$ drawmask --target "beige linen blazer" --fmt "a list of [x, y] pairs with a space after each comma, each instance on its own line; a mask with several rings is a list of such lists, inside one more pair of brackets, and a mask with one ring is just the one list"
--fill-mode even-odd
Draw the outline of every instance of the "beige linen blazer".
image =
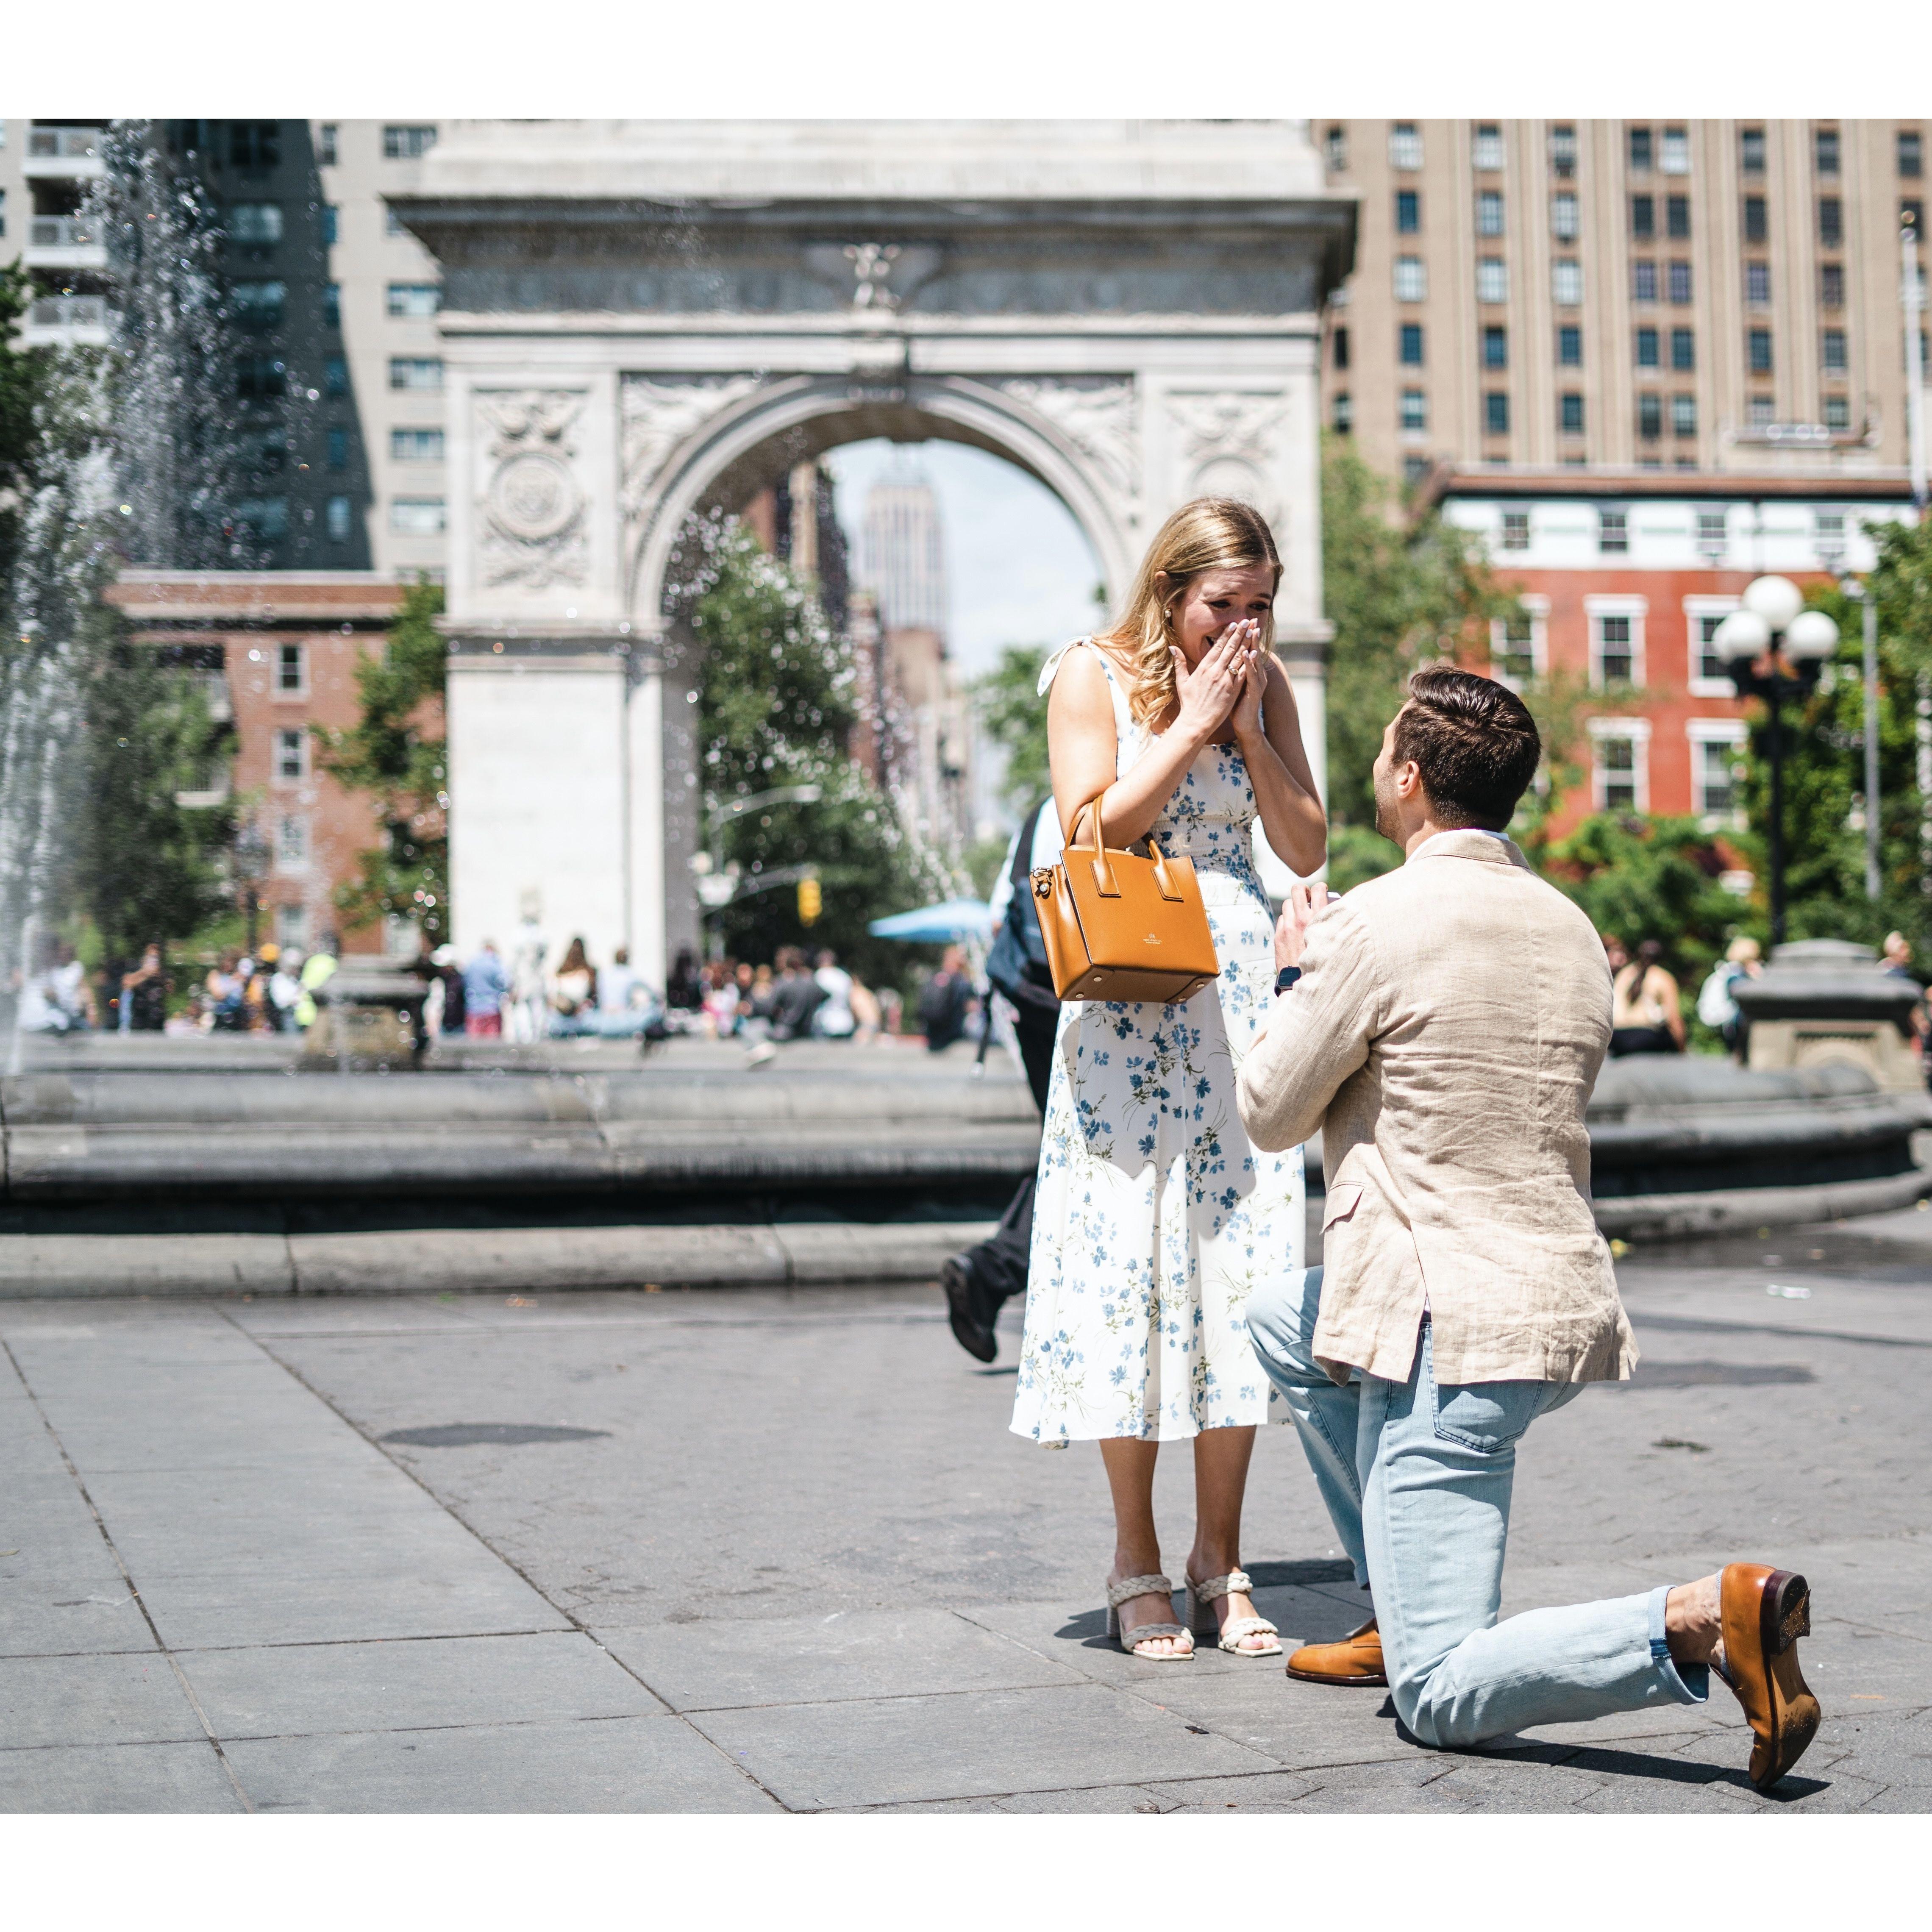
[[1513, 843], [1465, 829], [1432, 836], [1397, 870], [1363, 884], [1330, 906], [1309, 932], [1300, 980], [1276, 1000], [1265, 1033], [1246, 1054], [1238, 1074], [1238, 1111], [1258, 1148], [1283, 1150], [1323, 1130], [1324, 1274], [1313, 1353], [1339, 1382], [1354, 1368], [1398, 1383], [1408, 1378], [1424, 1308], [1431, 1316], [1434, 1374], [1439, 1384], [1528, 1378], [1567, 1382], [1628, 1378], [1638, 1356], [1589, 1199], [1590, 1148], [1583, 1115], [1611, 1034], [1610, 978], [1600, 939], [1582, 910], [1534, 874]]

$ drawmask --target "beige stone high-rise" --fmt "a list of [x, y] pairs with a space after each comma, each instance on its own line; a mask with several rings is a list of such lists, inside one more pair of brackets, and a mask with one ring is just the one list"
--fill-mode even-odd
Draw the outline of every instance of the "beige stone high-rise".
[[1930, 115], [1920, 121], [1328, 120], [1315, 124], [1330, 186], [1359, 193], [1359, 250], [1344, 301], [1330, 310], [1323, 364], [1324, 415], [1384, 471], [1415, 480], [1439, 464], [1745, 472], [1903, 470], [1906, 461], [1906, 361], [1899, 233], [1904, 213], [1922, 223]]

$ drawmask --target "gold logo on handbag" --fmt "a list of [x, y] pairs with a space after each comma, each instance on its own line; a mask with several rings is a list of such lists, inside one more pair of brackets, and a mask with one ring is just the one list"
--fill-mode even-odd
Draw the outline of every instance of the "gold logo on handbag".
[[[1185, 1000], [1220, 974], [1218, 962], [1192, 862], [1185, 856], [1166, 857], [1150, 836], [1148, 857], [1105, 846], [1099, 794], [1076, 813], [1070, 842], [1058, 866], [1031, 872], [1042, 933], [1060, 999], [1173, 1003]], [[1081, 820], [1091, 812], [1093, 844], [1080, 846]]]

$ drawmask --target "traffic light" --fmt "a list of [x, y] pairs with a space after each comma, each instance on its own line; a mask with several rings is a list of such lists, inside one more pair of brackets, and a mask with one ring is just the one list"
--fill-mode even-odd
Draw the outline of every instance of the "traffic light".
[[800, 922], [808, 928], [817, 922], [822, 911], [822, 897], [820, 882], [817, 877], [808, 877], [800, 880], [797, 888], [797, 907]]

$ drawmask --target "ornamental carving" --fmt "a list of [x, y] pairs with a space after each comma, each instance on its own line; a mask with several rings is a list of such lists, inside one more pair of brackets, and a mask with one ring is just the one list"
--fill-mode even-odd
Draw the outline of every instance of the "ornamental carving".
[[1286, 411], [1286, 400], [1280, 393], [1222, 390], [1212, 392], [1169, 393], [1166, 406], [1178, 434], [1182, 467], [1187, 476], [1186, 495], [1233, 496], [1253, 504], [1271, 522], [1279, 522], [1281, 506], [1271, 478], [1278, 428]]
[[1086, 458], [1093, 475], [1118, 498], [1130, 503], [1138, 495], [1141, 467], [1137, 406], [1134, 385], [1130, 380], [1109, 376], [1008, 377], [997, 386], [1006, 396], [1048, 420]]
[[534, 389], [477, 392], [476, 404], [488, 435], [488, 481], [479, 508], [481, 560], [484, 582], [491, 588], [518, 584], [532, 590], [584, 582], [590, 566], [586, 497], [572, 466], [577, 452], [569, 434], [586, 400], [582, 391]]
[[758, 376], [740, 375], [665, 378], [632, 375], [625, 377], [622, 388], [622, 506], [627, 518], [640, 518], [656, 492], [662, 470], [674, 450], [708, 422], [760, 387]]

